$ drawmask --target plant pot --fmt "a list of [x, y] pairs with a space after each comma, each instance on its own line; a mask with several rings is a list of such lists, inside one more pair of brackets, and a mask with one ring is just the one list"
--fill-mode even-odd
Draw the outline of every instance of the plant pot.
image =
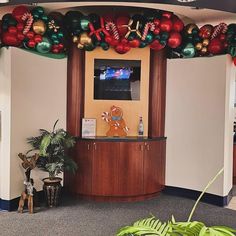
[[53, 177], [55, 178], [44, 178], [43, 181], [44, 182], [43, 189], [45, 194], [47, 205], [50, 207], [55, 207], [59, 205], [61, 196], [61, 191], [62, 187], [61, 182], [62, 179], [58, 177]]

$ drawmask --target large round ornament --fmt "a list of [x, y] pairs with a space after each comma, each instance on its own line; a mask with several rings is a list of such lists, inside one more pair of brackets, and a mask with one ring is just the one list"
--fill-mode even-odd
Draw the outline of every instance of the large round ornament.
[[165, 17], [164, 19], [164, 17], [161, 19], [160, 26], [161, 31], [166, 32], [170, 32], [172, 29], [173, 24], [171, 20]]
[[209, 53], [213, 54], [213, 55], [222, 53], [223, 49], [223, 45], [221, 41], [219, 39], [215, 38], [216, 39], [212, 39], [209, 44], [208, 47], [208, 49]]
[[128, 31], [127, 27], [124, 27], [128, 25], [129, 21], [129, 17], [127, 16], [119, 16], [116, 20], [116, 24], [119, 34], [121, 37], [125, 36]]
[[211, 35], [213, 31], [213, 26], [209, 24], [207, 24], [203, 26], [199, 29], [199, 36], [204, 39], [206, 39], [210, 38]]
[[183, 20], [181, 20], [177, 17], [175, 17], [173, 21], [173, 30], [177, 32], [181, 32], [182, 31], [184, 27], [184, 23], [181, 21]]
[[40, 20], [38, 20], [34, 22], [33, 25], [33, 30], [36, 34], [43, 35], [44, 35], [44, 34], [46, 31], [46, 23], [45, 25], [44, 21]]
[[26, 6], [20, 5], [22, 6], [18, 6], [13, 9], [12, 16], [19, 22], [23, 22], [22, 17], [24, 14], [29, 12], [29, 11]]
[[196, 53], [194, 45], [192, 43], [188, 43], [182, 50], [181, 54], [182, 54], [184, 58], [191, 58], [195, 56], [195, 51]]
[[176, 32], [171, 32], [169, 38], [168, 37], [168, 41], [167, 43], [170, 48], [176, 48], [180, 45], [182, 41], [182, 37], [181, 37], [180, 33]]
[[50, 52], [50, 51], [52, 47], [52, 45], [49, 39], [45, 37], [43, 37], [41, 42], [36, 45], [36, 50], [40, 53], [44, 54]]

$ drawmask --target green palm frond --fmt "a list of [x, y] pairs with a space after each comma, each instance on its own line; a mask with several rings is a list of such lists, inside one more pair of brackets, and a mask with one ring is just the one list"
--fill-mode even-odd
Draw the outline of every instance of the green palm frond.
[[65, 147], [69, 149], [70, 148], [74, 147], [74, 146], [76, 142], [74, 137], [68, 134], [67, 133], [65, 140], [64, 138], [64, 143]]
[[173, 223], [172, 228], [173, 228], [173, 232], [177, 233], [182, 236], [183, 234], [183, 236], [187, 235], [192, 236], [199, 236], [199, 234], [203, 227], [205, 227], [205, 226], [202, 222], [194, 221], [192, 222], [177, 222]]
[[43, 156], [47, 156], [47, 149], [50, 144], [52, 139], [52, 135], [50, 134], [46, 134], [48, 135], [45, 135], [41, 141], [39, 149], [40, 151], [40, 155]]
[[117, 236], [129, 236], [127, 235], [140, 236], [150, 235], [157, 236], [170, 236], [170, 232], [172, 232], [171, 222], [170, 224], [170, 222], [166, 223], [167, 222], [162, 223], [159, 219], [156, 219], [155, 216], [140, 220], [136, 222], [131, 226], [127, 226], [122, 228], [118, 231]]
[[51, 141], [51, 144], [62, 144], [64, 140], [65, 134], [64, 136], [64, 132], [56, 132], [54, 136], [53, 134]]

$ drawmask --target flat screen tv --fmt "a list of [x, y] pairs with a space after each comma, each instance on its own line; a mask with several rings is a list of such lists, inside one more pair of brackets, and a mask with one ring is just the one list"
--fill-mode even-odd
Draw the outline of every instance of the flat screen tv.
[[140, 100], [140, 84], [141, 60], [122, 60], [100, 59], [94, 59], [94, 99], [97, 100]]

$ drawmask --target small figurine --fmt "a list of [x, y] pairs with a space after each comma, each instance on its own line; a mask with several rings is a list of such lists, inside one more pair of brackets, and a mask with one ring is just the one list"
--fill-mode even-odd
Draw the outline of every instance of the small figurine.
[[19, 213], [23, 213], [24, 204], [25, 200], [28, 200], [28, 207], [29, 213], [34, 213], [34, 197], [36, 194], [36, 189], [33, 187], [34, 183], [33, 179], [31, 177], [30, 179], [31, 170], [35, 168], [37, 159], [39, 158], [39, 155], [37, 154], [32, 155], [34, 156], [27, 157], [21, 153], [19, 153], [18, 156], [23, 162], [22, 163], [23, 168], [27, 170], [25, 172], [26, 178], [25, 182], [24, 180], [25, 189], [22, 193], [19, 202], [18, 211]]
[[108, 136], [114, 137], [113, 136], [123, 137], [127, 136], [127, 132], [129, 129], [126, 125], [124, 119], [122, 118], [123, 114], [123, 113], [122, 109], [118, 107], [113, 105], [110, 110], [110, 114], [109, 112], [103, 112], [102, 115], [102, 119], [110, 125], [110, 127], [106, 134]]

